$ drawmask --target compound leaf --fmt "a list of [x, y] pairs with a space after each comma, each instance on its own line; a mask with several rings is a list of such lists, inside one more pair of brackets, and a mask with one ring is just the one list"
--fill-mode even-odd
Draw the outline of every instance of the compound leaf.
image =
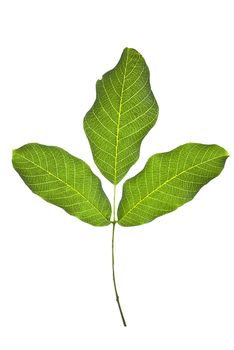
[[118, 210], [118, 223], [123, 226], [131, 226], [140, 225], [149, 222], [158, 217], [174, 210], [192, 199], [200, 189], [204, 185], [214, 178], [219, 175], [223, 168], [228, 154], [226, 150], [216, 145], [206, 145], [194, 143], [188, 143], [177, 148], [169, 152], [153, 155], [147, 162], [144, 169], [134, 177], [126, 181], [123, 187], [123, 195]]
[[83, 161], [71, 155], [62, 149], [57, 147], [40, 145], [40, 144], [33, 143], [25, 145], [18, 149], [13, 151], [13, 165], [15, 169], [19, 174], [25, 183], [33, 192], [41, 197], [45, 200], [62, 208], [70, 214], [86, 222], [95, 226], [104, 226], [110, 224], [111, 207], [109, 201], [102, 188], [99, 178], [93, 174], [89, 166]]
[[140, 147], [142, 140], [156, 122], [158, 114], [158, 106], [150, 87], [149, 74], [149, 70], [142, 56], [135, 49], [125, 48], [119, 61], [115, 68], [105, 74], [102, 79], [97, 81], [96, 88], [96, 99], [92, 107], [85, 116], [84, 123], [84, 128], [90, 144], [94, 160], [99, 169], [106, 178], [113, 183], [116, 184], [124, 177], [132, 165], [136, 162], [139, 157]]

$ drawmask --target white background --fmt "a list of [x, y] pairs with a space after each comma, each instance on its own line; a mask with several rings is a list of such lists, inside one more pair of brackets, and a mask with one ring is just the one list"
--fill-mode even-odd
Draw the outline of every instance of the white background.
[[[233, 1], [181, 1], [136, 1], [58, 1], [3, 1], [0, 10], [1, 60], [0, 95], [0, 182], [1, 186], [0, 253], [0, 350], [120, 349], [199, 350], [234, 350], [234, 298], [233, 161], [234, 149], [233, 142], [234, 92]], [[157, 152], [166, 151], [187, 142], [216, 143], [226, 148], [231, 155], [222, 174], [201, 190], [195, 199], [174, 212], [146, 225], [130, 228], [116, 227], [116, 270], [118, 287], [128, 327], [122, 326], [114, 296], [111, 272], [111, 227], [94, 228], [68, 215], [62, 210], [45, 202], [30, 192], [13, 169], [11, 163], [11, 150], [29, 142], [35, 142], [59, 146], [87, 161], [98, 175], [82, 125], [83, 118], [95, 99], [95, 81], [117, 63], [122, 51], [125, 46], [133, 47], [141, 52], [150, 67], [152, 88], [160, 106], [159, 120], [142, 144], [140, 161], [129, 172], [127, 178], [141, 170], [149, 156]], [[103, 185], [108, 195], [112, 198], [112, 186], [102, 177]]]

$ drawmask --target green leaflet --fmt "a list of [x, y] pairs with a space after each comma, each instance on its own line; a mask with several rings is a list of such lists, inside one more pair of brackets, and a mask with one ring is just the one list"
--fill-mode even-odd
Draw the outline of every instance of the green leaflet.
[[60, 207], [70, 214], [90, 224], [97, 226], [104, 226], [110, 224], [111, 207], [109, 201], [102, 188], [101, 183], [97, 176], [93, 174], [88, 165], [83, 161], [71, 155], [62, 149], [57, 147], [40, 145], [41, 144], [31, 143], [23, 146], [17, 150], [13, 151], [13, 165], [15, 169], [29, 188], [35, 193], [47, 201]]
[[95, 162], [99, 169], [106, 178], [114, 184], [117, 184], [126, 174], [130, 168], [138, 159], [142, 140], [155, 123], [158, 115], [158, 106], [151, 90], [149, 78], [149, 70], [142, 56], [136, 50], [127, 48], [123, 52], [119, 62], [115, 68], [105, 74], [102, 79], [97, 81], [96, 88], [96, 99], [92, 107], [85, 117], [84, 122], [84, 128], [89, 141]]
[[219, 175], [223, 168], [228, 155], [227, 151], [216, 145], [205, 145], [194, 143], [188, 143], [177, 148], [169, 152], [153, 155], [147, 162], [144, 169], [134, 177], [126, 181], [123, 187], [123, 196], [118, 209], [118, 223], [123, 226], [131, 226], [140, 225], [149, 222], [158, 217], [174, 210], [192, 199], [200, 189], [204, 185], [214, 178]]

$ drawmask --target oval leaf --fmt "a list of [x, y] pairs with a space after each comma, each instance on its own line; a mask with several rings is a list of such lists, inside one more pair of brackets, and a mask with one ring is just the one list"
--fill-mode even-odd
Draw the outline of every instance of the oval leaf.
[[126, 181], [123, 187], [123, 196], [119, 205], [118, 212], [118, 223], [123, 226], [131, 226], [140, 225], [149, 222], [158, 217], [174, 210], [192, 199], [200, 189], [203, 186], [220, 174], [224, 166], [225, 161], [228, 156], [227, 151], [216, 145], [205, 145], [194, 143], [188, 143], [177, 148], [169, 152], [153, 155], [146, 164], [144, 169], [134, 177]]
[[41, 145], [34, 143], [25, 145], [18, 149], [13, 151], [13, 165], [15, 169], [19, 174], [27, 186], [35, 193], [47, 201], [60, 207], [70, 214], [86, 222], [95, 226], [104, 226], [110, 224], [111, 207], [109, 201], [102, 188], [101, 183], [98, 177], [94, 175], [88, 165], [83, 161], [71, 155], [62, 149], [57, 147]]
[[94, 160], [99, 169], [106, 178], [113, 183], [116, 184], [124, 177], [132, 165], [136, 162], [139, 157], [140, 146], [143, 139], [148, 132], [156, 122], [158, 114], [158, 106], [150, 87], [149, 74], [149, 70], [142, 56], [136, 50], [127, 48], [123, 52], [119, 62], [115, 68], [105, 74], [102, 79], [97, 81], [96, 88], [96, 99], [94, 104], [90, 110], [86, 115], [84, 121], [84, 128], [90, 144]]

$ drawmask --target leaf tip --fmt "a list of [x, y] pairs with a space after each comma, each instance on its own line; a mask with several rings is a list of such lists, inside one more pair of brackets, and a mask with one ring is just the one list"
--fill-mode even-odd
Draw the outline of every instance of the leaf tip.
[[12, 160], [13, 160], [15, 155], [17, 151], [18, 150], [14, 149], [12, 151]]
[[136, 49], [129, 47], [125, 47], [123, 51], [124, 52], [132, 53], [135, 54], [133, 53], [140, 55], [141, 57], [141, 55]]
[[228, 157], [230, 157], [230, 155], [228, 151], [224, 148], [220, 146], [219, 146], [223, 154], [223, 158], [224, 156], [227, 160]]
[[228, 151], [224, 149], [225, 153], [224, 151], [226, 157], [228, 157], [226, 158], [230, 157], [230, 155]]

